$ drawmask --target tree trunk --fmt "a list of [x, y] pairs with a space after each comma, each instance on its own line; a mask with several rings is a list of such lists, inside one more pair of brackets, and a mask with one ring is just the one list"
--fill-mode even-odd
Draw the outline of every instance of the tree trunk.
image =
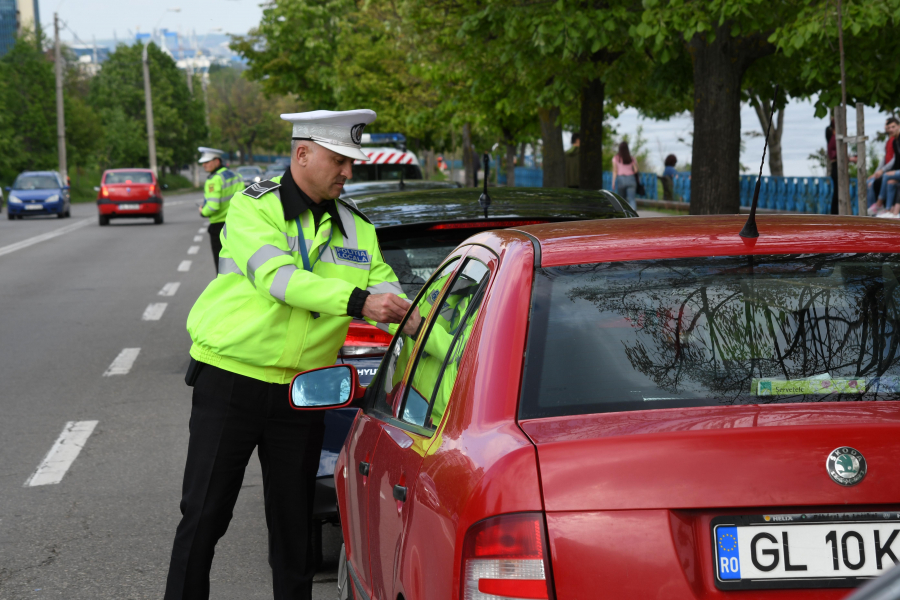
[[603, 126], [605, 91], [605, 83], [598, 78], [592, 81], [586, 82], [582, 89], [580, 127], [580, 146], [578, 150], [579, 170], [579, 188], [584, 189], [601, 190], [603, 185], [603, 161], [602, 150]]
[[692, 56], [695, 94], [694, 103], [694, 133], [692, 159], [690, 215], [714, 214], [736, 214], [739, 210], [740, 112], [741, 84], [745, 71], [754, 60], [773, 51], [772, 46], [766, 42], [764, 37], [732, 38], [730, 34], [731, 24], [727, 21], [716, 29], [714, 42], [707, 44], [705, 36], [697, 34], [688, 44]]
[[506, 163], [505, 167], [507, 176], [507, 180], [506, 187], [515, 187], [515, 169], [516, 145], [512, 143], [506, 143], [506, 155], [505, 159]]
[[518, 165], [524, 167], [525, 165], [525, 154], [527, 145], [526, 142], [522, 142], [519, 146], [518, 161]]
[[[768, 157], [770, 173], [773, 176], [783, 177], [784, 175], [781, 140], [782, 139], [784, 119], [784, 109], [781, 109], [777, 114], [770, 133], [768, 141]], [[751, 104], [755, 110], [761, 126], [763, 135], [768, 131], [769, 121], [769, 116], [772, 111], [771, 101], [761, 98], [754, 93], [751, 97]]]
[[475, 163], [476, 158], [472, 148], [471, 133], [471, 125], [467, 122], [463, 127], [462, 144], [463, 142], [463, 164], [465, 171], [465, 187], [476, 187], [476, 183], [475, 179], [477, 170]]
[[539, 113], [543, 146], [543, 187], [565, 188], [565, 157], [562, 139], [562, 129], [558, 122], [560, 111], [559, 107], [539, 109]]

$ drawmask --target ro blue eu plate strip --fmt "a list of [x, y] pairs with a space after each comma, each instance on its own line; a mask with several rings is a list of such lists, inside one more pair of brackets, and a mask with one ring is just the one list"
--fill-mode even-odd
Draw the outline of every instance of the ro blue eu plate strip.
[[716, 527], [716, 533], [717, 555], [717, 567], [718, 575], [720, 580], [741, 580], [737, 527]]

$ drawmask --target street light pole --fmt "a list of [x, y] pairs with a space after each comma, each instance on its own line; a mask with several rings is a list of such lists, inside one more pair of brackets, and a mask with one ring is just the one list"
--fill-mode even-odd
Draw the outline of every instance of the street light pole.
[[59, 35], [59, 29], [58, 14], [54, 12], [55, 59], [56, 94], [58, 151], [58, 167], [60, 174], [65, 181], [67, 177], [67, 163], [64, 110], [63, 89], [63, 71], [62, 56]]
[[147, 45], [143, 45], [142, 60], [145, 97], [145, 103], [147, 123], [148, 148], [150, 168], [158, 178], [155, 138], [155, 133], [150, 82]]

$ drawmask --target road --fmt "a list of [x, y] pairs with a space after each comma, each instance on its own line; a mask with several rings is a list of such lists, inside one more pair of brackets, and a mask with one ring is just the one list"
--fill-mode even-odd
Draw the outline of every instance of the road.
[[[12, 221], [0, 214], [0, 415], [0, 599], [162, 599], [172, 540], [178, 520], [181, 479], [187, 449], [191, 391], [184, 383], [190, 340], [184, 328], [188, 311], [215, 273], [207, 236], [195, 208], [199, 194], [169, 196], [163, 226], [149, 220], [115, 221], [109, 227], [98, 227], [94, 204], [72, 205], [72, 219], [40, 218]], [[211, 575], [213, 599], [244, 600], [271, 598], [271, 573], [268, 566], [261, 472], [255, 455], [251, 460], [229, 530], [218, 546]], [[335, 598], [339, 529], [326, 525], [325, 562], [316, 578], [314, 598]], [[60, 479], [58, 483], [26, 485]]]

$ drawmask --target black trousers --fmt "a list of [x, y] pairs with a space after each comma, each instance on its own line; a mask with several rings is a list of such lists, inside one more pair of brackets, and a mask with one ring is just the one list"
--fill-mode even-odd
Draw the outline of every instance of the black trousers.
[[222, 246], [220, 236], [220, 234], [225, 225], [224, 221], [219, 223], [211, 223], [208, 228], [211, 240], [211, 246], [214, 259], [214, 263], [216, 268], [216, 272], [218, 272], [218, 261]]
[[226, 532], [252, 450], [257, 448], [263, 476], [266, 521], [269, 534], [269, 549], [273, 578], [273, 595], [276, 600], [307, 600], [311, 598], [315, 555], [312, 532], [312, 511], [315, 489], [315, 481], [324, 434], [324, 412], [298, 412], [289, 406], [288, 385], [271, 384], [204, 365], [195, 383], [190, 422], [190, 436], [180, 508], [183, 516], [176, 530], [164, 600], [207, 600], [210, 590], [209, 575], [216, 543]]

